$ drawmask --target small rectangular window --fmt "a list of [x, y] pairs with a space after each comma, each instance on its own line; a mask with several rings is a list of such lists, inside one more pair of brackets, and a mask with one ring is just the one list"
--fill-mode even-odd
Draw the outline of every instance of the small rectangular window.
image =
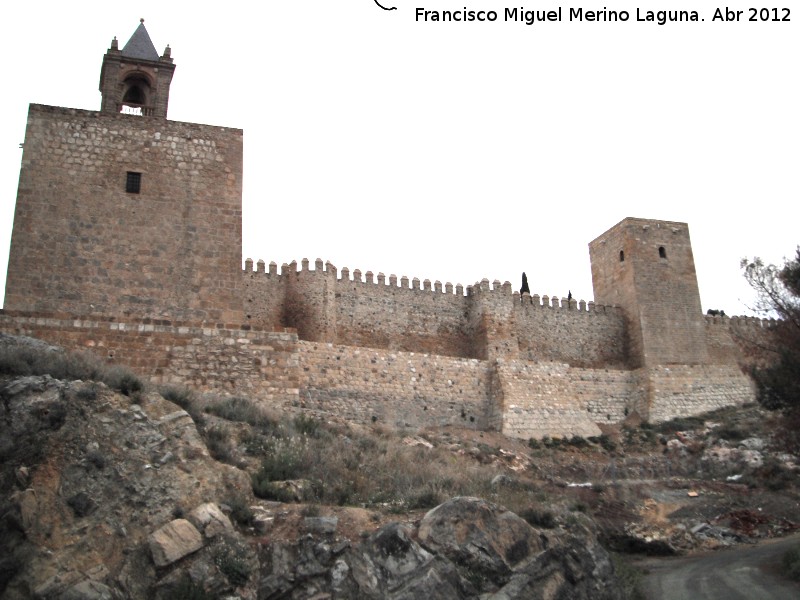
[[135, 172], [127, 172], [126, 183], [126, 192], [130, 193], [139, 194], [141, 186], [141, 173]]

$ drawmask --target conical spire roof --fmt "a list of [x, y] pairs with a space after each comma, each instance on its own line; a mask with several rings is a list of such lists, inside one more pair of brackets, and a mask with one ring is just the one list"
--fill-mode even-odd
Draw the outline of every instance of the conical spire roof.
[[134, 59], [157, 61], [159, 60], [159, 55], [154, 46], [144, 25], [144, 19], [140, 19], [140, 24], [135, 31], [122, 50], [121, 54], [126, 57]]

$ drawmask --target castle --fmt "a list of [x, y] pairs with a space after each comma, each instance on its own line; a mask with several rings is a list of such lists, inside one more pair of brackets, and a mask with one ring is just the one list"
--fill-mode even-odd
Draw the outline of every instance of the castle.
[[242, 270], [242, 130], [167, 120], [169, 89], [175, 67], [168, 48], [159, 56], [142, 22], [121, 51], [115, 38], [104, 57], [100, 75], [101, 109], [97, 111], [30, 105], [13, 227], [4, 309], [0, 317], [0, 331], [34, 336], [72, 348], [87, 348], [111, 361], [126, 364], [157, 383], [184, 384], [204, 391], [247, 395], [268, 403], [397, 427], [458, 426], [496, 430], [518, 438], [599, 434], [598, 424], [620, 422], [634, 411], [652, 422], [754, 400], [753, 385], [742, 371], [741, 332], [758, 336], [769, 324], [760, 320], [703, 316], [687, 224], [635, 218], [624, 219], [589, 244], [595, 302], [515, 293], [509, 283], [482, 281], [468, 287], [337, 268], [320, 260], [279, 265], [247, 260]]

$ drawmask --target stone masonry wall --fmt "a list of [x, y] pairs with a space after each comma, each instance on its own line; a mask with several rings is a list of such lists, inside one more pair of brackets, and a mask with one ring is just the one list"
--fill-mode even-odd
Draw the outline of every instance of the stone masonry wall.
[[471, 358], [475, 357], [470, 333], [465, 329], [464, 316], [468, 300], [460, 291], [455, 293], [450, 285], [445, 291], [438, 281], [434, 288], [427, 279], [420, 288], [420, 279], [412, 279], [409, 286], [408, 278], [401, 278], [398, 284], [392, 275], [387, 282], [380, 273], [376, 282], [369, 271], [362, 281], [361, 271], [355, 270], [351, 281], [347, 270], [343, 268], [341, 279], [336, 282], [336, 338], [341, 343], [362, 346], [373, 346], [391, 349]]
[[566, 364], [552, 362], [500, 361], [498, 365], [499, 392], [497, 402], [501, 404], [502, 431], [505, 435], [525, 439], [547, 436], [560, 437], [582, 436], [587, 437], [601, 434], [597, 422], [614, 423], [622, 421], [630, 410], [635, 410], [643, 392], [638, 371], [573, 368]]
[[485, 430], [488, 424], [490, 368], [488, 362], [471, 359], [353, 347], [325, 343], [299, 342], [301, 406], [317, 412], [332, 414], [360, 423], [379, 422], [395, 428], [451, 425]]
[[628, 361], [624, 318], [618, 310], [581, 301], [544, 306], [533, 304], [539, 297], [512, 295], [510, 285], [485, 280], [467, 288], [434, 282], [361, 272], [342, 269], [340, 277], [335, 267], [318, 259], [313, 270], [307, 260], [282, 266], [280, 276], [274, 262], [266, 269], [263, 261], [258, 262], [255, 271], [251, 260], [246, 261], [243, 277], [246, 320], [258, 328], [295, 327], [301, 339], [363, 347], [481, 359], [497, 357], [560, 361], [579, 366], [623, 366]]
[[[30, 105], [11, 242], [5, 300], [5, 309], [83, 315], [242, 323], [241, 254], [242, 130], [164, 120], [160, 119], [36, 105]], [[140, 193], [126, 192], [127, 173], [141, 173]]]
[[246, 326], [234, 329], [221, 325], [201, 326], [146, 319], [140, 320], [105, 320], [69, 318], [64, 315], [20, 314], [2, 311], [0, 315], [0, 331], [6, 334], [31, 336], [68, 349], [85, 349], [112, 364], [126, 365], [155, 384], [182, 384], [199, 391], [226, 394], [244, 394], [277, 405], [296, 404], [299, 393], [298, 385], [297, 336], [291, 332], [272, 332], [253, 330]]
[[114, 364], [125, 364], [156, 384], [183, 384], [200, 391], [224, 394], [242, 394], [276, 407], [301, 407], [321, 415], [335, 415], [360, 423], [381, 422], [394, 428], [446, 426], [501, 430], [506, 435], [522, 438], [588, 436], [600, 434], [598, 423], [620, 423], [632, 410], [655, 422], [754, 401], [752, 383], [735, 365], [673, 365], [642, 369], [582, 368], [556, 362], [496, 359], [491, 361], [302, 341], [292, 332], [270, 332], [245, 326], [234, 328], [222, 324], [203, 326], [159, 320], [78, 319], [60, 315], [1, 312], [0, 332], [31, 336], [72, 349], [86, 349]]
[[755, 400], [754, 384], [738, 367], [725, 365], [669, 365], [648, 369], [648, 376], [650, 380], [650, 409], [647, 417], [650, 422], [656, 423], [683, 416], [694, 415], [728, 406], [741, 405]]
[[297, 329], [301, 339], [392, 350], [436, 353], [447, 356], [471, 357], [473, 353], [469, 332], [465, 330], [464, 314], [467, 308], [467, 300], [462, 286], [433, 284], [426, 280], [421, 288], [419, 279], [410, 280], [406, 277], [363, 274], [357, 269], [352, 274], [345, 267], [339, 275], [334, 265], [317, 260], [312, 271], [308, 260], [303, 260], [299, 271], [295, 262], [282, 266], [280, 276], [272, 262], [269, 270], [253, 271], [251, 262], [247, 263], [243, 274], [246, 292], [245, 311], [254, 325], [264, 327], [289, 326]]
[[771, 330], [776, 327], [778, 321], [751, 317], [735, 317], [705, 316], [706, 333], [709, 361], [713, 364], [719, 364], [738, 365], [745, 369], [756, 363], [770, 360], [769, 353], [764, 349], [773, 347], [774, 343], [769, 338]]
[[572, 300], [543, 297], [524, 295], [515, 303], [514, 320], [518, 336], [520, 358], [535, 361], [551, 361], [564, 362], [573, 366], [623, 368], [628, 364], [624, 315], [617, 309]]
[[245, 264], [245, 269], [243, 273], [243, 290], [244, 317], [246, 322], [254, 326], [271, 329], [283, 326], [284, 319], [283, 315], [286, 296], [286, 278], [278, 275], [276, 263], [271, 263], [267, 269], [263, 260], [259, 260], [254, 271], [252, 259], [246, 259]]

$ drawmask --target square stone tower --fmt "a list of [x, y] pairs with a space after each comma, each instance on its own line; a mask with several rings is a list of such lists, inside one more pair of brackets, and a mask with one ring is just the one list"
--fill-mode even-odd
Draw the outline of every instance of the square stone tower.
[[627, 322], [629, 353], [634, 367], [676, 364], [708, 364], [708, 356], [705, 328], [688, 226], [684, 223], [632, 218], [626, 218], [594, 240], [589, 245], [595, 301], [599, 304], [620, 306], [624, 311]]
[[121, 52], [114, 41], [103, 62], [101, 80], [102, 108], [99, 112], [38, 105], [30, 105], [10, 249], [5, 308], [12, 311], [231, 323], [242, 323], [241, 287], [241, 211], [243, 138], [242, 130], [166, 120], [169, 86], [174, 68], [168, 50], [159, 58], [142, 23]]

